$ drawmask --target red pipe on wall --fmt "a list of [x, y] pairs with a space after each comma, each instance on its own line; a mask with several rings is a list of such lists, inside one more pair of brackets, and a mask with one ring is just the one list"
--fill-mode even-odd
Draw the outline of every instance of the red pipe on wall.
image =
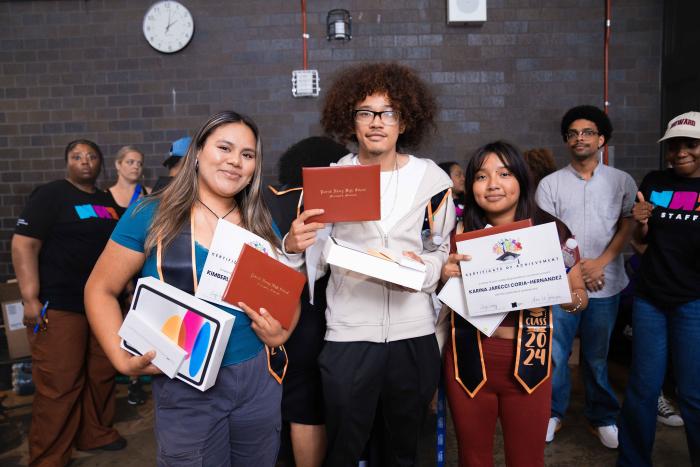
[[302, 21], [303, 53], [303, 69], [306, 70], [308, 66], [308, 59], [307, 42], [308, 38], [307, 29], [306, 4], [306, 0], [301, 0], [302, 12]]
[[[611, 0], [605, 0], [605, 20], [604, 43], [604, 74], [603, 78], [604, 84], [604, 112], [608, 115], [609, 105], [609, 95], [608, 91], [609, 71], [609, 47], [611, 32]], [[605, 144], [603, 152], [603, 163], [607, 165], [609, 164], [608, 144]]]

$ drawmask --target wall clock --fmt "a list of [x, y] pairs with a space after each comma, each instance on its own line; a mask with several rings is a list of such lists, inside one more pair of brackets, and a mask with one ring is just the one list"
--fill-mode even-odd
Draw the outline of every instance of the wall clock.
[[158, 51], [164, 53], [175, 53], [184, 48], [192, 38], [194, 30], [194, 22], [191, 14], [187, 8], [177, 1], [171, 0], [166, 0], [154, 3], [145, 14], [143, 22], [143, 33], [146, 39], [151, 46]]

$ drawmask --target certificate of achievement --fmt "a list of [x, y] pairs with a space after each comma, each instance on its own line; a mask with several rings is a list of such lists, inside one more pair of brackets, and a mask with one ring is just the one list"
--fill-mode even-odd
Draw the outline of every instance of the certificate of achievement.
[[470, 316], [467, 304], [461, 277], [450, 277], [443, 287], [438, 295], [438, 299], [488, 337], [492, 335], [506, 317], [508, 312], [499, 313], [480, 316]]
[[490, 229], [483, 230], [483, 236], [457, 242], [457, 252], [471, 256], [471, 260], [460, 263], [464, 289], [470, 316], [476, 316], [499, 313], [521, 309], [526, 309], [571, 302], [571, 296], [556, 227], [553, 222], [545, 224], [490, 234]]
[[220, 219], [217, 224], [196, 292], [195, 296], [206, 301], [228, 307], [233, 305], [222, 300], [223, 295], [242, 249], [245, 243], [268, 255], [273, 257], [273, 247], [267, 240], [245, 229], [227, 221]]

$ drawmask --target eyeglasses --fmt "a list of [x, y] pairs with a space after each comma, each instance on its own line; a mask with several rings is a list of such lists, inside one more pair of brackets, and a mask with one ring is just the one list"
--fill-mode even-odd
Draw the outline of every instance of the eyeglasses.
[[394, 125], [398, 123], [399, 117], [399, 112], [394, 110], [379, 111], [375, 111], [363, 109], [355, 109], [353, 112], [353, 119], [358, 123], [368, 124], [374, 121], [375, 117], [378, 116], [383, 123], [387, 125]]
[[599, 135], [599, 133], [591, 129], [585, 129], [580, 132], [576, 130], [569, 130], [565, 133], [565, 137], [567, 140], [578, 139], [579, 135], [585, 138], [590, 138], [594, 136]]

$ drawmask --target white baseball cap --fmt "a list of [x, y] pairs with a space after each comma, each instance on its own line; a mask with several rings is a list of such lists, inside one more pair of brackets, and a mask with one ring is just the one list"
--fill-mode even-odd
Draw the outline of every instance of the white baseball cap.
[[668, 124], [667, 129], [664, 135], [658, 142], [677, 137], [686, 137], [700, 139], [700, 112], [687, 112], [672, 119]]

